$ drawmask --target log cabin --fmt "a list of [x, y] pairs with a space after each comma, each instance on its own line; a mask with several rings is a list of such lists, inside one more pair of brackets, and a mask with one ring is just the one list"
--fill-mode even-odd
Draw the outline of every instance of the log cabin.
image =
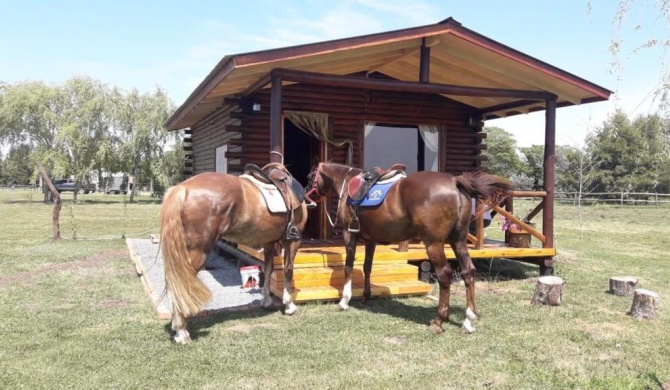
[[[476, 231], [468, 236], [471, 258], [509, 258], [537, 264], [541, 275], [552, 274], [556, 249], [554, 243], [554, 197], [556, 114], [557, 108], [609, 100], [611, 91], [464, 27], [451, 17], [434, 24], [337, 40], [225, 56], [167, 121], [168, 130], [185, 130], [185, 148], [188, 153], [185, 176], [211, 171], [239, 174], [247, 162], [262, 166], [270, 162], [283, 162], [297, 179], [306, 182], [308, 174], [316, 161], [333, 161], [364, 168], [404, 163], [409, 173], [422, 170], [433, 170], [455, 174], [484, 168], [487, 135], [482, 130], [487, 120], [540, 111], [545, 111], [544, 142], [543, 189], [535, 191], [517, 191], [494, 211], [520, 227], [519, 235], [535, 239], [536, 245], [528, 245], [513, 232], [506, 232], [504, 242], [485, 238], [482, 217], [475, 221]], [[333, 207], [332, 202], [311, 210], [302, 248], [296, 258], [296, 301], [315, 299], [337, 299], [337, 283], [344, 260], [344, 251], [337, 241], [339, 228], [329, 226], [327, 214]], [[373, 274], [378, 273], [373, 295], [425, 293], [425, 286], [416, 288], [416, 268], [406, 269], [407, 263], [420, 264], [426, 257], [424, 249], [413, 243], [402, 243], [398, 246], [378, 246]], [[514, 216], [514, 198], [534, 198], [538, 204], [524, 217]], [[393, 278], [393, 274], [407, 273], [408, 286]], [[242, 248], [250, 255], [260, 257], [254, 248]], [[325, 287], [310, 285], [317, 279], [325, 280]], [[455, 258], [450, 248], [445, 247], [447, 258]], [[301, 276], [300, 268], [312, 269]]]

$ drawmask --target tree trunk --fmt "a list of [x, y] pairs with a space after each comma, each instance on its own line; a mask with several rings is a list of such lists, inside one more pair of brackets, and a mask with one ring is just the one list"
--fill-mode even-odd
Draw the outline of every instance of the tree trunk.
[[565, 283], [562, 278], [555, 276], [543, 276], [538, 278], [534, 294], [531, 303], [535, 305], [560, 305], [562, 298], [563, 287]]
[[653, 319], [657, 317], [659, 313], [659, 303], [660, 299], [659, 295], [651, 291], [643, 289], [634, 289], [634, 295], [633, 302], [631, 307], [630, 314], [634, 317], [642, 319]]
[[40, 175], [49, 189], [53, 197], [54, 201], [54, 205], [52, 214], [53, 232], [53, 240], [57, 240], [61, 239], [60, 233], [59, 222], [59, 216], [61, 208], [61, 201], [60, 194], [53, 185], [44, 168], [42, 164], [38, 164], [38, 170]]
[[621, 296], [625, 296], [632, 295], [635, 289], [638, 282], [638, 278], [633, 277], [629, 276], [623, 276], [621, 277], [611, 277], [609, 281], [609, 292], [614, 295]]

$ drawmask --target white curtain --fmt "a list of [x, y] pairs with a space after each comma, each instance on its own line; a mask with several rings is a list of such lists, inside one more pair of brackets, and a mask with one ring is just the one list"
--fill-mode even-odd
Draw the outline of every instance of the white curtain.
[[370, 133], [376, 125], [376, 122], [366, 122], [364, 126], [364, 135], [366, 139]]
[[438, 165], [439, 155], [439, 135], [440, 125], [418, 125], [419, 131], [425, 145], [431, 152], [435, 153], [435, 157], [431, 165], [430, 170], [433, 171], [438, 171], [439, 169]]

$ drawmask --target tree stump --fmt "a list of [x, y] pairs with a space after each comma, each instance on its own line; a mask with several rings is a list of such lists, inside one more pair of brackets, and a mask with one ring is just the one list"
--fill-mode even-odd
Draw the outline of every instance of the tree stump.
[[609, 292], [614, 295], [621, 296], [627, 296], [632, 295], [635, 289], [639, 279], [631, 276], [622, 276], [620, 277], [614, 277], [610, 278], [609, 283]]
[[531, 303], [535, 305], [560, 305], [562, 299], [562, 295], [564, 284], [565, 284], [562, 278], [555, 276], [543, 276], [538, 278], [534, 294]]
[[645, 319], [653, 319], [657, 317], [659, 312], [659, 305], [660, 299], [659, 295], [651, 291], [643, 289], [635, 289], [633, 301], [630, 312], [629, 314], [636, 318]]

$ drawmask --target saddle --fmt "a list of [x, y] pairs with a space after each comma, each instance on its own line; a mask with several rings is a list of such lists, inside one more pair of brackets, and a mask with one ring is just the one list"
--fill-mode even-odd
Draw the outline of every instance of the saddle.
[[254, 164], [247, 164], [245, 165], [243, 174], [249, 175], [263, 183], [274, 185], [278, 188], [284, 197], [287, 206], [291, 204], [289, 196], [293, 194], [298, 201], [297, 204], [291, 205], [293, 210], [297, 209], [304, 200], [305, 192], [303, 186], [289, 174], [281, 164], [277, 163], [271, 163], [261, 168]]
[[300, 183], [292, 177], [282, 164], [278, 163], [270, 163], [261, 168], [254, 164], [246, 164], [244, 168], [243, 174], [251, 176], [261, 182], [267, 184], [274, 185], [281, 193], [288, 210], [289, 221], [285, 233], [285, 238], [290, 241], [300, 240], [301, 234], [293, 222], [293, 211], [299, 208], [303, 202], [305, 194], [304, 189]]
[[386, 170], [382, 170], [380, 167], [375, 167], [350, 179], [348, 186], [348, 196], [357, 203], [363, 200], [373, 185], [379, 181], [386, 180], [391, 178], [399, 174], [404, 174], [406, 167], [404, 164], [395, 164]]
[[360, 222], [358, 218], [358, 209], [361, 202], [367, 195], [372, 186], [379, 181], [389, 179], [399, 174], [404, 174], [406, 169], [405, 164], [396, 164], [385, 170], [383, 170], [377, 166], [365, 172], [359, 174], [350, 179], [347, 189], [348, 191], [348, 195], [354, 202], [353, 211], [353, 215], [348, 227], [349, 232], [357, 233], [360, 232]]

